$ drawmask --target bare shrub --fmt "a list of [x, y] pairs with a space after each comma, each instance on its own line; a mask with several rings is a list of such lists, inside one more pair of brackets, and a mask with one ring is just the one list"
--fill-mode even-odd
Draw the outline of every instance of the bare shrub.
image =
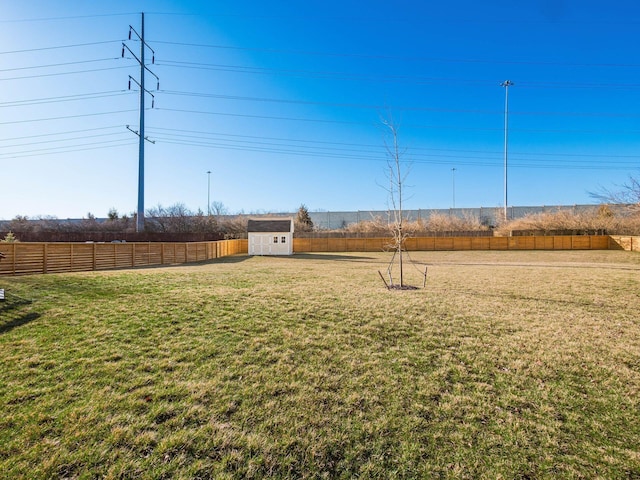
[[391, 227], [389, 223], [380, 217], [375, 217], [370, 220], [362, 221], [356, 223], [348, 224], [343, 230], [349, 233], [359, 233], [388, 235], [391, 230]]
[[615, 230], [609, 233], [625, 235], [640, 235], [640, 211], [636, 210], [636, 211], [629, 215], [623, 217], [619, 219], [619, 222]]
[[421, 228], [416, 231], [439, 232], [475, 231], [487, 231], [489, 227], [482, 224], [480, 219], [470, 213], [466, 212], [461, 216], [451, 215], [436, 213], [432, 214], [425, 220], [421, 219], [417, 221]]
[[248, 218], [244, 216], [238, 216], [234, 217], [227, 217], [219, 222], [219, 231], [223, 234], [225, 239], [229, 239], [246, 238], [247, 226], [248, 222]]
[[613, 233], [634, 234], [640, 232], [640, 214], [628, 215], [618, 215], [606, 205], [602, 205], [589, 210], [574, 211], [567, 209], [528, 215], [524, 217], [507, 222], [496, 230], [496, 234], [504, 236], [518, 230], [525, 231], [550, 233], [551, 232], [591, 233]]
[[[480, 219], [470, 213], [465, 213], [461, 216], [456, 216], [434, 213], [426, 219], [422, 218], [410, 222], [406, 220], [403, 225], [403, 229], [407, 234], [414, 235], [430, 232], [458, 232], [481, 231], [487, 231], [491, 228], [482, 223]], [[350, 224], [344, 227], [341, 232], [359, 234], [377, 234], [386, 235], [390, 232], [392, 227], [391, 223], [379, 216], [372, 219]]]

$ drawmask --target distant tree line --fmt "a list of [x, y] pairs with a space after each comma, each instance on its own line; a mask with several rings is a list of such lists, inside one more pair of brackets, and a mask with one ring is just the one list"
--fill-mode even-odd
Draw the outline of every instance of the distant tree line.
[[[89, 213], [81, 220], [61, 220], [54, 217], [29, 218], [21, 215], [0, 224], [0, 240], [16, 241], [208, 241], [246, 237], [247, 220], [251, 215], [229, 215], [223, 205], [215, 205], [210, 214], [189, 210], [184, 204], [178, 203], [168, 207], [159, 205], [148, 210], [145, 220], [145, 232], [135, 233], [136, 215], [121, 215], [114, 209], [110, 210], [106, 218], [100, 219]], [[609, 234], [640, 235], [640, 210], [632, 203], [626, 212], [620, 213], [604, 204], [587, 211], [573, 212], [566, 210], [533, 214], [501, 224], [492, 229], [472, 215], [462, 217], [443, 214], [434, 214], [429, 217], [403, 224], [403, 231], [410, 236], [441, 234], [445, 233], [467, 235], [509, 235], [515, 232], [528, 232], [538, 234]], [[340, 229], [330, 230], [319, 229], [313, 223], [306, 206], [302, 203], [294, 218], [296, 235], [385, 236], [391, 236], [393, 227], [386, 219], [376, 218], [347, 225]]]
[[[64, 220], [53, 217], [43, 217], [31, 218], [24, 216], [17, 216], [11, 221], [1, 223], [0, 230], [0, 239], [6, 237], [12, 241], [114, 241], [118, 240], [135, 241], [198, 241], [242, 238], [246, 237], [247, 223], [249, 215], [229, 215], [223, 204], [215, 202], [211, 204], [210, 213], [206, 214], [200, 210], [192, 211], [180, 202], [167, 207], [159, 205], [147, 210], [145, 217], [145, 225], [144, 232], [136, 233], [136, 214], [122, 215], [115, 209], [110, 209], [106, 218], [98, 218], [90, 212], [83, 218], [78, 220]], [[294, 220], [296, 231], [304, 232], [313, 230], [313, 224], [306, 206], [301, 205]]]

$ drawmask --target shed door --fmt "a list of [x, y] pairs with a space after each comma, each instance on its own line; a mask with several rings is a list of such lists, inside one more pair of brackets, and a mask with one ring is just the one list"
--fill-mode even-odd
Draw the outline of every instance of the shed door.
[[268, 234], [253, 234], [253, 242], [252, 255], [267, 255], [271, 253], [270, 238], [271, 236]]

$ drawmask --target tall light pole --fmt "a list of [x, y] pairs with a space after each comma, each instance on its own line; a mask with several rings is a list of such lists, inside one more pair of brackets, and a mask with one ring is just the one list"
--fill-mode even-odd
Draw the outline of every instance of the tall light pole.
[[211, 171], [207, 171], [208, 179], [208, 194], [207, 198], [208, 198], [207, 204], [208, 208], [208, 213], [209, 217], [211, 215], [210, 204], [210, 179]]
[[506, 221], [508, 217], [508, 91], [509, 87], [515, 84], [509, 80], [506, 80], [499, 85], [505, 88], [505, 99], [504, 122], [504, 220]]
[[452, 170], [452, 183], [453, 207], [455, 210], [455, 174], [456, 168], [454, 167], [450, 170]]

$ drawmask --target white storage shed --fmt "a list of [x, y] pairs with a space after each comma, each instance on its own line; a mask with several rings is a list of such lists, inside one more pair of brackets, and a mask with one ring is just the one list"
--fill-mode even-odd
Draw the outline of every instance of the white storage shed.
[[248, 220], [248, 253], [251, 255], [293, 255], [293, 243], [294, 223], [293, 218], [275, 218], [273, 219], [262, 219]]

